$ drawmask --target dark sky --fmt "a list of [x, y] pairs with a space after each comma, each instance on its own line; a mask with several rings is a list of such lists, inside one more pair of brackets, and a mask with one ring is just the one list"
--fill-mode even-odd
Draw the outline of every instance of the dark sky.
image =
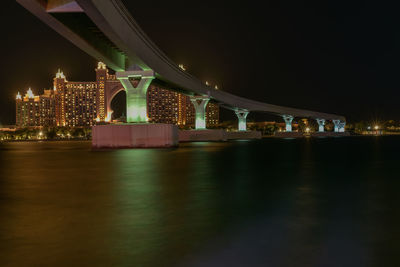
[[[299, 0], [277, 1], [243, 1], [228, 4], [215, 1], [164, 1], [160, 3], [153, 1], [132, 1], [124, 0], [136, 20], [159, 47], [175, 62], [185, 64], [189, 71], [201, 79], [216, 83], [224, 90], [242, 96], [269, 103], [296, 107], [344, 115], [351, 121], [363, 119], [389, 119], [400, 120], [399, 66], [400, 58], [400, 37], [398, 7], [388, 1], [305, 1]], [[96, 61], [81, 51], [21, 7], [13, 0], [4, 0], [0, 14], [2, 59], [0, 63], [2, 73], [0, 81], [1, 94], [0, 105], [0, 124], [14, 123], [15, 109], [15, 93], [31, 86], [35, 92], [51, 87], [53, 76], [59, 67], [63, 69], [69, 80], [94, 80]]]

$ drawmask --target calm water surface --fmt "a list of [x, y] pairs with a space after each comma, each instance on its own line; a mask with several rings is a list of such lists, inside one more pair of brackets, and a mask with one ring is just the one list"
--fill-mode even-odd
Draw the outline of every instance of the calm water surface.
[[205, 143], [185, 144], [178, 149], [166, 150], [120, 150], [92, 151], [88, 142], [9, 143], [0, 145], [0, 266], [190, 266], [324, 266], [400, 266], [400, 137], [351, 137], [291, 140], [268, 139], [251, 142]]

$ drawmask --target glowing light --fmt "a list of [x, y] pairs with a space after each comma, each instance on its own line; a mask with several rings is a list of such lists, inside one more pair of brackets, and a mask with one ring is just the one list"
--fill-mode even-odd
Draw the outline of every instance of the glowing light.
[[208, 81], [205, 82], [208, 87], [210, 85]]
[[27, 97], [31, 99], [33, 99], [35, 97], [31, 89], [32, 88], [29, 88], [26, 94], [26, 98]]
[[376, 130], [379, 130], [380, 127], [377, 125], [373, 128]]
[[142, 76], [140, 81], [136, 88], [134, 88], [128, 77], [119, 79], [126, 90], [127, 112], [127, 123], [146, 123], [149, 121], [147, 111], [147, 91], [154, 77], [148, 77]]
[[184, 71], [186, 71], [186, 69], [183, 64], [179, 64], [179, 68], [183, 70]]
[[219, 89], [218, 85], [215, 85], [215, 89], [218, 90], [219, 90]]
[[307, 134], [308, 133], [310, 132], [310, 128], [306, 128], [305, 130]]
[[249, 113], [247, 110], [237, 110], [235, 112], [238, 118], [238, 130], [241, 131], [247, 131], [247, 126], [246, 119]]
[[105, 119], [106, 122], [111, 122], [112, 118], [113, 111], [109, 111], [108, 113], [107, 111], [107, 117]]
[[22, 100], [22, 97], [19, 91], [16, 97], [17, 100]]
[[[127, 122], [130, 123], [144, 123], [148, 122], [147, 107], [147, 100], [145, 97], [133, 99], [135, 98], [132, 97], [128, 102], [127, 100]], [[128, 100], [128, 96], [127, 99]]]
[[98, 66], [97, 69], [104, 69], [105, 71], [106, 67], [106, 64], [102, 62], [98, 62]]
[[59, 79], [64, 79], [66, 82], [66, 78], [63, 72], [59, 69], [57, 73], [56, 74], [56, 78]]
[[100, 118], [98, 116], [96, 119], [96, 122], [100, 122]]

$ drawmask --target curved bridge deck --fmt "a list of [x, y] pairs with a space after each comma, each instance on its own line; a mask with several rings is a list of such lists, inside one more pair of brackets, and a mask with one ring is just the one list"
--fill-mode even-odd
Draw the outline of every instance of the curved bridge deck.
[[154, 70], [156, 78], [168, 84], [170, 88], [192, 95], [208, 96], [213, 100], [219, 103], [224, 107], [233, 110], [241, 110], [263, 112], [279, 115], [289, 115], [296, 117], [346, 121], [343, 116], [268, 104], [248, 99], [217, 90], [204, 84], [200, 80], [179, 68], [177, 64], [168, 58], [150, 39], [139, 26], [120, 0], [16, 0], [23, 6], [60, 34], [93, 57], [104, 62], [116, 71], [137, 70]]

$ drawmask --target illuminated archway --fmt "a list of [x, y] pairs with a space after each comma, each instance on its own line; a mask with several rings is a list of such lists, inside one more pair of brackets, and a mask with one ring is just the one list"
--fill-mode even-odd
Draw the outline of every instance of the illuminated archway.
[[[117, 120], [120, 122], [126, 122], [127, 107], [126, 104], [126, 91], [124, 90], [120, 90], [112, 99], [110, 104], [110, 108], [112, 111], [112, 120]], [[122, 119], [123, 120], [118, 120], [118, 119]], [[121, 118], [125, 117], [124, 118], [124, 119]]]
[[125, 90], [121, 84], [117, 84], [119, 85], [116, 85], [107, 90], [106, 95], [107, 95], [106, 100], [106, 106], [107, 116], [106, 120], [107, 122], [111, 122], [112, 121], [112, 117], [113, 111], [111, 105], [112, 101], [116, 95], [122, 91], [126, 91]]

